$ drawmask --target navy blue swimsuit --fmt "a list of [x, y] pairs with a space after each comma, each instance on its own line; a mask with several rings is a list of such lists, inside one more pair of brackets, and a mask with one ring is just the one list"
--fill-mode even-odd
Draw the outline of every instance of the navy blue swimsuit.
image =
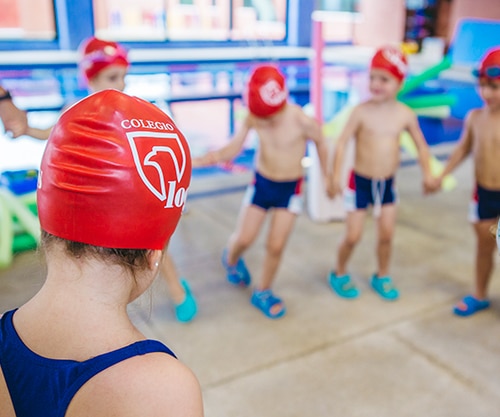
[[116, 350], [95, 357], [82, 362], [71, 360], [50, 359], [40, 356], [33, 352], [22, 342], [13, 325], [14, 310], [4, 314], [0, 321], [0, 364], [17, 417], [64, 417], [70, 403], [75, 394], [87, 381], [100, 372], [126, 359], [139, 355], [155, 352], [163, 352], [175, 357], [172, 351], [159, 341], [149, 340], [140, 341]]

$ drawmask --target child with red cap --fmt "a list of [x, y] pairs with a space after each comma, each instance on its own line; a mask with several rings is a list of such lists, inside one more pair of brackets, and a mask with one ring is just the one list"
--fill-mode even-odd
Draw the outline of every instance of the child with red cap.
[[129, 415], [154, 416], [175, 415], [202, 417], [203, 409], [200, 386], [192, 372], [178, 360], [169, 348], [159, 341], [149, 340], [134, 326], [128, 314], [127, 305], [146, 291], [157, 276], [162, 255], [179, 221], [191, 175], [189, 147], [183, 135], [167, 115], [151, 103], [114, 90], [106, 90], [89, 96], [65, 111], [53, 128], [42, 159], [37, 194], [37, 201], [42, 232], [41, 243], [47, 266], [46, 280], [38, 293], [20, 308], [7, 312], [0, 318], [0, 396], [3, 416], [32, 416]]
[[347, 214], [346, 223], [346, 234], [338, 249], [336, 269], [328, 274], [328, 281], [333, 291], [342, 298], [352, 299], [358, 297], [359, 292], [347, 270], [347, 263], [356, 245], [360, 240], [367, 211], [370, 206], [380, 206], [380, 214], [377, 221], [378, 232], [377, 253], [378, 269], [370, 281], [372, 289], [384, 300], [395, 300], [400, 296], [389, 274], [392, 241], [395, 227], [397, 198], [395, 186], [395, 175], [400, 163], [399, 137], [402, 132], [408, 130], [418, 150], [418, 159], [423, 171], [425, 191], [431, 184], [431, 175], [429, 165], [429, 150], [418, 123], [415, 113], [408, 107], [398, 101], [396, 97], [407, 72], [407, 60], [401, 51], [392, 47], [384, 47], [376, 51], [371, 61], [369, 76], [369, 89], [371, 96], [368, 100], [355, 106], [346, 124], [337, 141], [333, 161], [333, 168], [328, 187], [328, 195], [332, 197], [343, 192], [341, 184], [341, 175], [347, 143], [352, 138], [355, 142], [355, 160], [348, 186], [344, 193]]
[[[97, 92], [106, 89], [112, 88], [121, 91], [125, 89], [125, 77], [128, 71], [129, 63], [126, 50], [119, 44], [115, 42], [99, 39], [95, 37], [90, 37], [82, 42], [79, 48], [79, 69], [88, 87], [90, 93]], [[29, 126], [25, 134], [40, 140], [47, 140], [50, 134], [52, 127], [41, 129]]]
[[[79, 49], [80, 55], [79, 68], [89, 88], [89, 92], [93, 93], [107, 89], [115, 89], [122, 92], [125, 87], [125, 79], [130, 64], [128, 59], [127, 52], [121, 45], [115, 42], [92, 37], [83, 41]], [[174, 262], [170, 255], [166, 254], [162, 260], [161, 271], [166, 281], [170, 295], [174, 302], [174, 310], [177, 320], [181, 322], [189, 322], [197, 315], [196, 301], [186, 280], [179, 278]], [[25, 134], [45, 141], [49, 136], [53, 127], [46, 129], [40, 129], [29, 126]]]
[[443, 177], [453, 171], [467, 156], [473, 155], [475, 179], [476, 184], [472, 196], [469, 213], [469, 219], [473, 224], [477, 242], [475, 262], [475, 278], [474, 292], [466, 296], [454, 306], [453, 312], [459, 316], [469, 316], [490, 306], [488, 298], [488, 288], [494, 265], [494, 255], [496, 244], [490, 233], [490, 228], [494, 228], [500, 215], [500, 166], [498, 162], [500, 155], [500, 47], [488, 51], [480, 63], [479, 68], [474, 71], [474, 75], [478, 77], [479, 93], [484, 103], [483, 107], [469, 111], [465, 119], [463, 131], [460, 140], [451, 154], [441, 175], [436, 180], [433, 189], [440, 189]]
[[299, 106], [288, 102], [288, 95], [283, 74], [276, 67], [269, 65], [261, 65], [251, 73], [244, 98], [250, 112], [242, 122], [242, 126], [227, 145], [202, 157], [193, 159], [193, 165], [201, 166], [232, 160], [239, 154], [250, 131], [254, 130], [258, 134], [259, 143], [255, 161], [256, 169], [254, 181], [248, 188], [240, 213], [236, 230], [230, 238], [222, 257], [222, 262], [227, 274], [227, 279], [230, 283], [246, 287], [250, 285], [251, 277], [241, 256], [246, 249], [254, 242], [268, 213], [272, 215], [267, 241], [265, 257], [260, 278], [251, 296], [251, 303], [266, 316], [272, 319], [282, 317], [285, 313], [285, 304], [271, 290], [287, 241], [293, 228], [296, 217], [302, 210], [301, 190], [303, 174], [301, 161], [305, 154], [308, 140], [312, 140], [317, 148], [323, 171], [326, 172], [327, 149], [320, 127], [315, 120], [305, 114]]

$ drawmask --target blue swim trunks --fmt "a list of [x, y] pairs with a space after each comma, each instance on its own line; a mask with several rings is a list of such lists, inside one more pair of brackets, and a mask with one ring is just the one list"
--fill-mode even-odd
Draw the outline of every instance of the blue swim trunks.
[[295, 214], [300, 214], [302, 210], [302, 200], [301, 189], [303, 178], [291, 181], [275, 181], [265, 178], [256, 171], [253, 183], [248, 186], [243, 202], [248, 205], [254, 205], [267, 210], [274, 208], [284, 208]]
[[395, 184], [394, 177], [383, 179], [371, 179], [357, 174], [353, 171], [351, 173], [348, 186], [344, 193], [344, 198], [345, 206], [347, 211], [363, 210], [368, 208], [371, 205], [382, 205], [397, 203], [397, 195], [395, 189]]
[[469, 221], [475, 223], [482, 220], [486, 220], [497, 219], [500, 215], [500, 190], [489, 190], [484, 188], [477, 184], [473, 193], [469, 208]]

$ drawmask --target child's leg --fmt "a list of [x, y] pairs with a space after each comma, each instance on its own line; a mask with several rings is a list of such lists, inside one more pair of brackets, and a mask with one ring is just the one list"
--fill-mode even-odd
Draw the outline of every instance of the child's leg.
[[378, 270], [377, 277], [383, 277], [389, 275], [389, 267], [392, 250], [392, 241], [395, 227], [397, 210], [395, 204], [386, 204], [381, 207], [380, 215], [378, 219], [378, 229], [377, 250]]
[[279, 208], [274, 210], [272, 217], [266, 245], [266, 255], [263, 264], [262, 274], [260, 283], [254, 291], [251, 298], [251, 303], [260, 310], [268, 317], [274, 319], [281, 317], [285, 314], [286, 308], [282, 300], [274, 295], [270, 289], [280, 263], [283, 252], [293, 227], [296, 218], [295, 214], [286, 209]]
[[475, 292], [474, 296], [479, 300], [487, 299], [488, 286], [494, 267], [494, 256], [496, 245], [495, 239], [490, 232], [490, 228], [496, 224], [496, 219], [481, 220], [474, 224], [477, 241], [476, 252], [476, 263]]
[[177, 319], [183, 322], [187, 322], [193, 319], [197, 312], [197, 305], [186, 280], [181, 280], [178, 274], [172, 258], [168, 252], [165, 252], [161, 261], [160, 268], [160, 272], [166, 282], [170, 296], [175, 305], [175, 314]]
[[254, 205], [249, 205], [243, 207], [240, 213], [236, 230], [231, 236], [228, 243], [228, 250], [227, 261], [228, 265], [235, 265], [242, 254], [255, 240], [259, 233], [266, 216], [267, 212], [263, 209]]
[[266, 253], [264, 261], [260, 283], [257, 289], [262, 291], [270, 288], [274, 279], [282, 257], [283, 252], [296, 220], [296, 214], [293, 213], [285, 209], [275, 209], [271, 219], [270, 227], [266, 244]]
[[346, 220], [346, 234], [338, 250], [337, 256], [336, 273], [337, 276], [341, 276], [347, 274], [347, 263], [351, 256], [355, 246], [359, 241], [362, 235], [363, 227], [366, 214], [366, 210], [356, 210], [348, 212]]
[[171, 256], [166, 252], [163, 256], [160, 266], [160, 271], [163, 278], [164, 278], [167, 285], [170, 296], [176, 305], [183, 302], [185, 295], [185, 291], [180, 283], [178, 274], [175, 265]]

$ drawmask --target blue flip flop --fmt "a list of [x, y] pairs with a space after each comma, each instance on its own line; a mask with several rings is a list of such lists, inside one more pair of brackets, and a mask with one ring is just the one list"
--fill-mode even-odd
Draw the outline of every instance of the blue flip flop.
[[[482, 310], [489, 308], [490, 304], [490, 301], [486, 299], [482, 300], [479, 300], [471, 295], [466, 295], [458, 304], [454, 306], [453, 310], [454, 314], [463, 317], [470, 316]], [[460, 308], [462, 303], [466, 308], [464, 309]]]
[[242, 258], [239, 258], [236, 265], [229, 265], [227, 261], [228, 256], [228, 252], [227, 248], [223, 250], [222, 260], [221, 258], [222, 264], [226, 271], [226, 277], [229, 282], [234, 285], [245, 287], [249, 286], [251, 281], [251, 277], [249, 272]]
[[[276, 297], [269, 289], [262, 291], [254, 291], [251, 297], [251, 304], [261, 311], [265, 316], [272, 319], [276, 319], [281, 317], [285, 315], [286, 309], [281, 299]], [[277, 304], [281, 304], [281, 308], [277, 313], [272, 313], [272, 308]]]

